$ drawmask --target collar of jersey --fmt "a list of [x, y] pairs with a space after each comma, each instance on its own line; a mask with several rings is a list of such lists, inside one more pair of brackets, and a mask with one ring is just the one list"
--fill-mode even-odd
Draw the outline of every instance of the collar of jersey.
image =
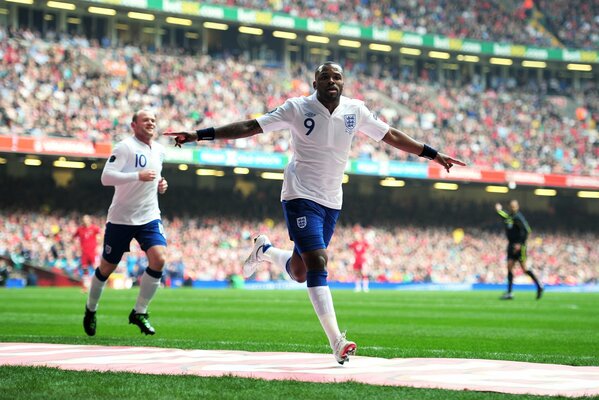
[[330, 113], [328, 109], [317, 99], [317, 95], [316, 90], [309, 98], [311, 102], [316, 103], [316, 107], [318, 107], [318, 111], [330, 118], [331, 117], [337, 113], [338, 113], [341, 108], [341, 106], [345, 103], [346, 99], [344, 96], [341, 96], [339, 105], [336, 108], [333, 113]]
[[152, 148], [152, 144], [153, 140], [150, 140], [150, 144], [149, 145], [144, 142], [140, 140], [134, 135], [131, 137], [139, 144], [143, 146], [147, 146], [151, 149]]

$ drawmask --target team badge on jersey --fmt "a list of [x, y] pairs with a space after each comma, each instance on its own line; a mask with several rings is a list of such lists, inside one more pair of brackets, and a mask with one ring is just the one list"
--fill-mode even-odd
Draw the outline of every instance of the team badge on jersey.
[[345, 125], [345, 129], [346, 133], [351, 134], [353, 133], [356, 126], [356, 114], [345, 114], [344, 117]]
[[296, 220], [298, 228], [302, 229], [306, 227], [307, 225], [307, 218], [304, 216], [297, 218]]
[[110, 254], [112, 251], [112, 247], [109, 245], [105, 245], [105, 252], [106, 254]]

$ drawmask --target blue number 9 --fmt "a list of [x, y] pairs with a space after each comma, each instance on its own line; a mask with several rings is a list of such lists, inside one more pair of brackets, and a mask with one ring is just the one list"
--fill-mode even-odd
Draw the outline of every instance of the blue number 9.
[[308, 130], [305, 135], [309, 135], [313, 130], [315, 125], [315, 121], [311, 118], [307, 118], [304, 122], [304, 126], [309, 129]]

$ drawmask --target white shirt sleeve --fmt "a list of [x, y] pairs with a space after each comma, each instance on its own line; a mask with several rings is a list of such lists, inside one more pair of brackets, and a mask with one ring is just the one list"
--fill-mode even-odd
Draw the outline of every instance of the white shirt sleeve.
[[257, 121], [262, 129], [264, 133], [285, 129], [290, 127], [290, 121], [293, 121], [294, 108], [289, 99], [283, 105], [278, 107], [271, 111], [257, 118]]
[[376, 115], [372, 112], [364, 104], [360, 104], [360, 113], [361, 117], [359, 123], [358, 130], [362, 132], [378, 142], [383, 139], [383, 138], [390, 129], [389, 125], [382, 121], [378, 119]]
[[118, 143], [115, 147], [110, 157], [107, 161], [102, 172], [101, 181], [104, 186], [115, 186], [136, 181], [139, 180], [139, 176], [138, 172], [122, 172], [122, 170], [126, 165], [129, 153], [127, 146], [122, 143]]

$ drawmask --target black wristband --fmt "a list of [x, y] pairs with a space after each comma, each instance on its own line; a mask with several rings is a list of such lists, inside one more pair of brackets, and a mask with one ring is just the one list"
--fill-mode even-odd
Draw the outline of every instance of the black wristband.
[[431, 147], [426, 144], [424, 144], [423, 150], [419, 155], [419, 157], [423, 157], [428, 159], [433, 160], [435, 159], [438, 153], [438, 151]]
[[215, 128], [213, 127], [209, 127], [211, 128], [208, 128], [196, 130], [197, 138], [198, 142], [200, 140], [214, 140], [215, 138]]

